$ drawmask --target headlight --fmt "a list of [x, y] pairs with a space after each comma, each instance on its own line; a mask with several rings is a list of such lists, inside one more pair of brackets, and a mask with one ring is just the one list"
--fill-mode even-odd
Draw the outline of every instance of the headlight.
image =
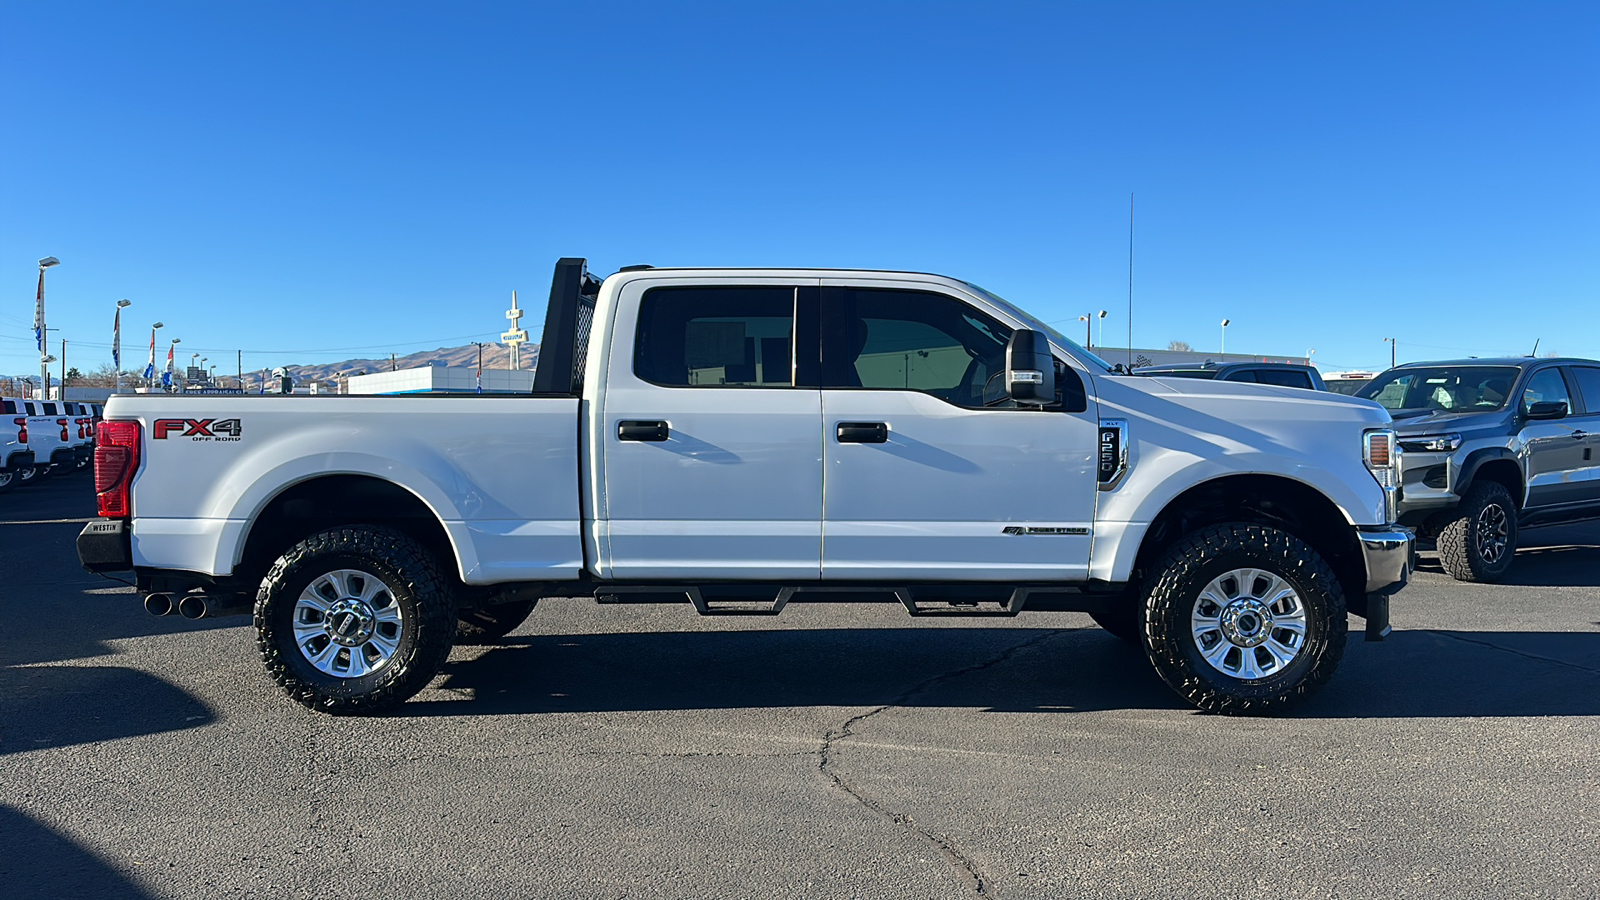
[[1434, 452], [1453, 451], [1459, 448], [1462, 442], [1462, 435], [1454, 433], [1410, 436], [1401, 439], [1401, 445], [1406, 451], [1417, 452]]

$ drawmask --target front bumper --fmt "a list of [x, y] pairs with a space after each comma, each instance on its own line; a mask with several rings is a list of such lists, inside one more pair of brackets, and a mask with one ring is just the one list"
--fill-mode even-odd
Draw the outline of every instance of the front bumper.
[[1392, 631], [1389, 621], [1389, 596], [1406, 585], [1415, 566], [1415, 536], [1410, 530], [1393, 526], [1358, 531], [1367, 578], [1366, 589], [1366, 640], [1381, 641]]

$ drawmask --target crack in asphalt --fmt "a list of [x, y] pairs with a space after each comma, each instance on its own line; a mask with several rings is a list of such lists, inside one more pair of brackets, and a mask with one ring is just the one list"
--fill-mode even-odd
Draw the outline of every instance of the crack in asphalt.
[[915, 823], [910, 816], [894, 812], [866, 795], [853, 784], [832, 769], [834, 744], [855, 735], [855, 726], [887, 710], [903, 705], [912, 698], [931, 689], [938, 684], [983, 671], [1007, 662], [1020, 652], [1074, 629], [1055, 629], [1012, 646], [995, 658], [954, 671], [933, 676], [911, 687], [885, 704], [851, 717], [838, 727], [826, 733], [819, 751], [819, 771], [830, 779], [836, 787], [871, 811], [933, 843], [944, 858], [955, 866], [963, 882], [974, 896], [991, 896], [986, 880], [973, 859], [961, 851], [950, 841]]
[[1554, 658], [1531, 653], [1513, 648], [1499, 645], [1492, 642], [1465, 637], [1457, 633], [1434, 629], [1427, 629], [1432, 633], [1466, 643], [1497, 650], [1519, 656], [1528, 659], [1544, 662], [1593, 674], [1600, 674], [1600, 669], [1569, 662]]

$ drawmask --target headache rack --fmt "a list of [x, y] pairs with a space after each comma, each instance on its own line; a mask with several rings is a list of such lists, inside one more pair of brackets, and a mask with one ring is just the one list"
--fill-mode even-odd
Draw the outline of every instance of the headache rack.
[[581, 395], [583, 374], [591, 325], [601, 282], [588, 273], [585, 258], [562, 258], [556, 263], [533, 383], [533, 393]]

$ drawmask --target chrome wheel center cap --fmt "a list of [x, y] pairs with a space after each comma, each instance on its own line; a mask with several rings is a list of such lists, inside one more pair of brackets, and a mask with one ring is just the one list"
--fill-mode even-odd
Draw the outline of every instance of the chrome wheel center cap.
[[324, 630], [330, 640], [341, 646], [352, 647], [363, 645], [372, 637], [376, 622], [376, 616], [367, 604], [357, 599], [347, 598], [338, 601], [331, 605], [323, 622]]
[[1262, 601], [1246, 597], [1234, 601], [1224, 609], [1219, 619], [1220, 628], [1225, 638], [1234, 645], [1247, 648], [1254, 648], [1266, 642], [1272, 631], [1273, 619], [1270, 609]]

